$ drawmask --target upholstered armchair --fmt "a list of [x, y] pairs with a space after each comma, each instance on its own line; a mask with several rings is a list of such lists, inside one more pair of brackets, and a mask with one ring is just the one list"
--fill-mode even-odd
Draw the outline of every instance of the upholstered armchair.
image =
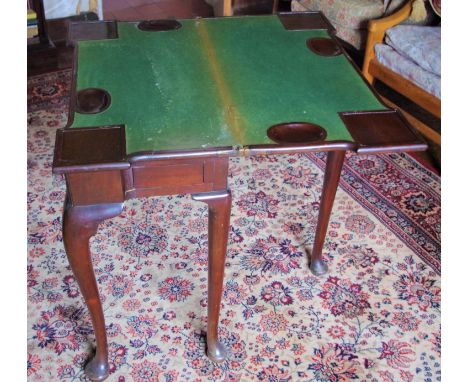
[[369, 20], [380, 18], [387, 14], [391, 14], [403, 4], [406, 0], [293, 0], [291, 4], [292, 11], [320, 11], [326, 16], [336, 29], [338, 37], [358, 50], [364, 50], [367, 33], [367, 24]]

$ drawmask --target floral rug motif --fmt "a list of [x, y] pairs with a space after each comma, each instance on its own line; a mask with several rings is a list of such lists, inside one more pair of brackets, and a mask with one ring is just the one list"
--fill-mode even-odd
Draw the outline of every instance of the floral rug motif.
[[[354, 381], [440, 381], [440, 179], [406, 154], [360, 156], [348, 154], [323, 250], [330, 273], [320, 278], [313, 276], [307, 268], [307, 253], [312, 246], [322, 186], [324, 155], [315, 154], [231, 159], [229, 183], [233, 194], [233, 206], [220, 321], [220, 337], [229, 350], [228, 359], [219, 365], [209, 361], [204, 353], [207, 295], [207, 206], [184, 195], [129, 200], [120, 216], [103, 222], [90, 244], [107, 325], [111, 371], [108, 381], [124, 382], [223, 381], [310, 381], [331, 382]], [[31, 78], [28, 84], [28, 343], [27, 366], [29, 381], [87, 381], [82, 368], [92, 351], [94, 339], [90, 318], [66, 258], [61, 235], [61, 216], [65, 193], [64, 179], [51, 173], [55, 129], [66, 124], [70, 71], [62, 71]]]

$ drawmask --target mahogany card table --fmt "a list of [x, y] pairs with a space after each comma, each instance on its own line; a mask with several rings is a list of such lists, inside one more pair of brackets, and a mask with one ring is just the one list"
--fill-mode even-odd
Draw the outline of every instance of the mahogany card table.
[[120, 214], [125, 200], [132, 198], [186, 193], [209, 206], [207, 356], [218, 363], [226, 357], [226, 351], [218, 340], [218, 325], [231, 206], [231, 194], [227, 186], [229, 158], [237, 156], [286, 154], [315, 151], [327, 151], [327, 162], [313, 250], [310, 256], [310, 270], [318, 276], [328, 270], [320, 257], [346, 150], [365, 153], [425, 150], [426, 146], [399, 112], [386, 107], [351, 61], [335, 36], [334, 29], [322, 14], [317, 12], [185, 20], [157, 20], [137, 22], [100, 21], [70, 24], [69, 39], [74, 47], [74, 72], [68, 125], [56, 133], [53, 173], [65, 175], [67, 191], [63, 220], [63, 237], [68, 259], [91, 315], [96, 339], [96, 354], [86, 367], [86, 376], [97, 381], [104, 380], [109, 372], [107, 343], [104, 317], [90, 255], [89, 240], [96, 232], [99, 222]]

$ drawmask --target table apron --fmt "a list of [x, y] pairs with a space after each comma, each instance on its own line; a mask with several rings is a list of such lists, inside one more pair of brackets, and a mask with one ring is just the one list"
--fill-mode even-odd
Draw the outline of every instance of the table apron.
[[227, 180], [229, 161], [229, 157], [208, 157], [203, 158], [156, 160], [141, 161], [131, 164], [130, 168], [123, 170], [108, 170], [70, 173], [66, 174], [67, 186], [73, 206], [122, 202], [131, 198], [192, 193], [201, 193], [227, 189]]

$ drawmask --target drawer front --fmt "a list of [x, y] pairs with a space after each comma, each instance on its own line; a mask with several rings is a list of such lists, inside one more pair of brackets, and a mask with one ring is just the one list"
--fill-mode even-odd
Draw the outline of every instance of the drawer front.
[[167, 165], [147, 166], [133, 168], [133, 180], [135, 188], [152, 188], [200, 184], [204, 183], [204, 178], [205, 166], [203, 162], [200, 163]]
[[209, 157], [206, 158], [150, 160], [140, 161], [131, 164], [131, 168], [125, 171], [125, 192], [126, 198], [142, 197], [162, 195], [170, 195], [188, 193], [194, 193], [207, 192], [215, 190], [223, 190], [227, 188], [227, 181], [229, 157]]

